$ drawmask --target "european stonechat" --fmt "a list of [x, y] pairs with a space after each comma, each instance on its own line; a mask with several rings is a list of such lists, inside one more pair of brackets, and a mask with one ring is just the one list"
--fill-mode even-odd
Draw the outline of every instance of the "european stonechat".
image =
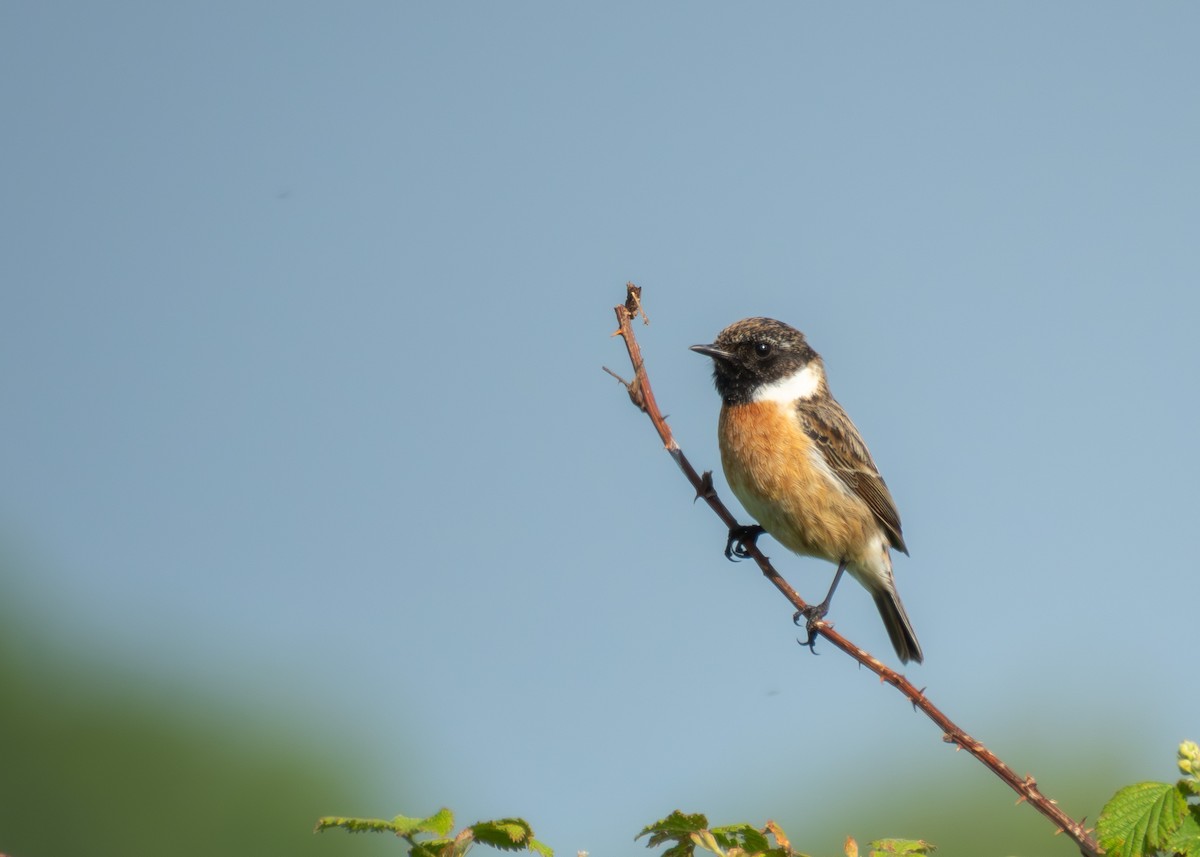
[[745, 544], [764, 530], [796, 554], [825, 558], [838, 566], [826, 600], [807, 612], [810, 622], [822, 618], [845, 570], [871, 593], [900, 661], [923, 661], [922, 651], [895, 587], [889, 547], [907, 553], [895, 504], [856, 427], [828, 389], [823, 361], [798, 330], [775, 319], [756, 317], [737, 322], [724, 329], [712, 344], [692, 346], [692, 350], [714, 359], [714, 382], [722, 401], [719, 422], [719, 443], [724, 473], [731, 489], [760, 526], [732, 531], [730, 543]]

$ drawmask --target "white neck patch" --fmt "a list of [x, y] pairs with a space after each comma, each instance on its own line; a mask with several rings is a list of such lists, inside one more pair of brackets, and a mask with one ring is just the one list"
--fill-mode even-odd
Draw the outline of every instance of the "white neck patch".
[[760, 387], [753, 393], [753, 402], [772, 401], [789, 405], [799, 399], [811, 399], [821, 386], [822, 373], [814, 360], [795, 373], [778, 381]]

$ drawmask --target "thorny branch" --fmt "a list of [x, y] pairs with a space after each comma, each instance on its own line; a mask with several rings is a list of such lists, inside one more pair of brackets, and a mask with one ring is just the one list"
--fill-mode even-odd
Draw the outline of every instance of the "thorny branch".
[[[1086, 857], [1096, 857], [1104, 853], [1082, 822], [1076, 822], [1040, 791], [1033, 776], [1021, 777], [982, 744], [954, 723], [908, 680], [841, 635], [825, 622], [819, 622], [814, 625], [818, 634], [899, 691], [943, 731], [943, 741], [968, 752], [993, 772], [1019, 795], [1018, 802], [1026, 801], [1075, 842]], [[626, 382], [610, 370], [604, 369], [624, 385], [632, 402], [648, 416], [664, 445], [695, 490], [697, 497], [704, 500], [728, 528], [738, 527], [738, 521], [719, 498], [713, 486], [711, 472], [697, 473], [680, 448], [656, 403], [632, 326], [632, 320], [640, 314], [648, 324], [641, 302], [641, 288], [628, 282], [626, 302], [614, 308], [619, 326], [613, 335], [623, 338], [634, 372], [633, 381]], [[782, 577], [756, 545], [748, 544], [745, 553], [756, 562], [764, 575], [799, 612], [809, 606]]]

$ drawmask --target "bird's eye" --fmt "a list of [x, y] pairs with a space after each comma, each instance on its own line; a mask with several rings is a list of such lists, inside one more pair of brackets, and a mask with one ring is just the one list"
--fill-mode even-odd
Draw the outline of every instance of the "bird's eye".
[[773, 347], [770, 343], [762, 341], [755, 343], [754, 348], [755, 355], [759, 358], [766, 358], [772, 353]]

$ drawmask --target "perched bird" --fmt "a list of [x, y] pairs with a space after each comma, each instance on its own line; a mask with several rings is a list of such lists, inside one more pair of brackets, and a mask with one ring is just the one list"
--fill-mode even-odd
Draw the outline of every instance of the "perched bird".
[[786, 547], [800, 555], [820, 557], [838, 565], [826, 600], [806, 612], [810, 625], [824, 616], [843, 572], [847, 571], [872, 594], [900, 661], [923, 661], [922, 651], [895, 587], [889, 546], [907, 554], [897, 508], [856, 427], [828, 389], [823, 361], [798, 330], [775, 319], [758, 317], [741, 320], [724, 329], [712, 344], [692, 346], [692, 350], [714, 359], [714, 384], [723, 401], [719, 421], [719, 442], [724, 473], [732, 491], [761, 526], [733, 529], [726, 552], [740, 553], [764, 530]]

